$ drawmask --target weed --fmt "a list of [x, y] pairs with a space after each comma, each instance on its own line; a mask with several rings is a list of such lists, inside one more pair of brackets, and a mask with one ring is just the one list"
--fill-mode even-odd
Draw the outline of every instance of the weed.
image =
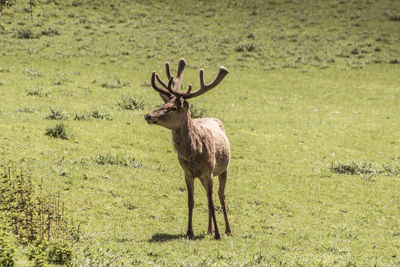
[[348, 162], [343, 163], [339, 162], [335, 162], [331, 164], [330, 170], [335, 173], [346, 174], [354, 175], [365, 174], [376, 174], [376, 175], [381, 173], [377, 166], [371, 162], [346, 161]]
[[33, 107], [29, 107], [23, 106], [25, 107], [18, 107], [17, 111], [21, 113], [35, 113], [36, 111], [37, 110]]
[[121, 101], [118, 105], [122, 108], [129, 110], [143, 110], [145, 105], [141, 97], [132, 96], [128, 96], [128, 97], [123, 96], [121, 97]]
[[392, 165], [388, 163], [383, 164], [381, 168], [376, 164], [372, 162], [368, 161], [356, 161], [347, 161], [343, 163], [341, 162], [333, 162], [331, 165], [330, 170], [335, 173], [343, 174], [358, 175], [371, 175], [375, 176], [380, 175], [392, 175], [396, 176], [400, 175], [400, 167]]
[[256, 48], [255, 44], [251, 43], [243, 43], [245, 44], [241, 44], [235, 48], [235, 51], [238, 52], [251, 52], [255, 50]]
[[58, 123], [53, 126], [47, 128], [45, 132], [45, 135], [55, 138], [59, 138], [65, 140], [69, 139], [70, 138], [70, 134], [68, 133], [67, 126], [62, 123]]
[[142, 162], [137, 162], [135, 158], [134, 157], [117, 155], [116, 155], [108, 153], [105, 155], [96, 155], [98, 156], [92, 158], [94, 162], [100, 165], [117, 165], [126, 167], [137, 168], [141, 168], [142, 166]]
[[113, 114], [103, 111], [99, 111], [98, 109], [93, 109], [90, 113], [90, 115], [92, 118], [99, 119], [113, 120]]
[[61, 110], [53, 110], [50, 106], [50, 114], [45, 117], [45, 119], [52, 120], [67, 120], [68, 118], [68, 117], [67, 113]]
[[92, 109], [91, 111], [87, 112], [83, 112], [75, 113], [73, 117], [74, 120], [81, 121], [89, 120], [93, 118], [103, 120], [103, 119], [108, 120], [113, 120], [114, 116], [112, 113], [107, 112], [103, 111], [99, 111], [98, 109]]
[[31, 28], [27, 27], [23, 27], [25, 28], [21, 28], [17, 29], [17, 31], [15, 35], [16, 38], [23, 39], [31, 39], [38, 38], [38, 35], [33, 32]]
[[45, 90], [40, 87], [34, 87], [36, 88], [26, 90], [26, 95], [29, 96], [30, 96], [47, 97], [51, 95], [52, 91], [50, 90]]
[[118, 77], [114, 77], [111, 81], [102, 83], [101, 86], [104, 88], [109, 88], [111, 89], [124, 87], [129, 85], [130, 83], [129, 81], [125, 82], [120, 80]]
[[41, 77], [45, 76], [41, 73], [33, 70], [28, 69], [24, 69], [26, 70], [22, 71], [22, 73], [26, 74], [31, 77], [38, 78], [36, 77]]
[[84, 113], [86, 112], [81, 112], [79, 113], [75, 113], [73, 117], [74, 120], [81, 121], [90, 120], [91, 118], [91, 114], [88, 112]]
[[198, 108], [192, 104], [190, 108], [191, 116], [193, 119], [197, 118], [201, 118], [205, 116], [205, 114], [206, 110], [202, 108]]
[[53, 36], [60, 35], [59, 31], [57, 29], [49, 27], [45, 28], [41, 31], [42, 36], [43, 35], [48, 36]]
[[54, 85], [62, 85], [68, 82], [69, 82], [69, 80], [63, 76], [61, 77], [60, 77], [56, 79], [51, 83]]

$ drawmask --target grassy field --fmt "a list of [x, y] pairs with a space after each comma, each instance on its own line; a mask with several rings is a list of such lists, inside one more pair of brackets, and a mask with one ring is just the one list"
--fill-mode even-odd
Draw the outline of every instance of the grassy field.
[[[0, 22], [0, 165], [13, 164], [31, 174], [35, 186], [57, 195], [63, 200], [68, 218], [80, 225], [81, 239], [73, 244], [73, 260], [69, 263], [75, 266], [192, 265], [250, 266], [255, 265], [400, 265], [400, 100], [400, 2], [396, 0], [322, 1], [313, 0], [261, 1], [177, 1], [171, 4], [167, 1], [75, 1], [41, 0], [36, 2], [31, 21], [28, 1], [18, 1], [11, 7], [5, 7]], [[143, 116], [163, 103], [150, 84], [151, 72], [156, 69], [164, 78], [164, 63], [170, 61], [174, 69], [181, 56], [188, 61], [183, 86], [199, 84], [199, 69], [204, 68], [207, 82], [215, 76], [221, 64], [231, 72], [219, 86], [206, 94], [190, 101], [193, 113], [199, 116], [216, 117], [223, 122], [232, 146], [232, 156], [226, 192], [233, 237], [224, 236], [220, 243], [207, 234], [207, 206], [205, 193], [199, 181], [195, 181], [194, 240], [186, 240], [187, 206], [186, 185], [172, 145], [170, 132], [164, 128], [146, 125]], [[16, 266], [34, 265], [27, 257], [27, 246], [16, 243]], [[217, 204], [217, 218], [220, 228], [224, 230], [222, 211]]]

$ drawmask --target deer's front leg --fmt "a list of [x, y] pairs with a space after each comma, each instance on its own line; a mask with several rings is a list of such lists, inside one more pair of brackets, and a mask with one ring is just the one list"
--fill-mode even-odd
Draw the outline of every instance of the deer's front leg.
[[[210, 212], [210, 211], [209, 209], [208, 218], [208, 232], [206, 233], [210, 234], [214, 234], [214, 232], [212, 220], [212, 216]], [[201, 182], [206, 192], [208, 191], [207, 186], [208, 184], [206, 179], [200, 179]]]
[[185, 175], [185, 179], [187, 187], [188, 195], [188, 227], [186, 237], [190, 239], [193, 238], [194, 234], [193, 233], [192, 223], [192, 219], [194, 204], [194, 179], [191, 177], [187, 175]]
[[221, 236], [218, 229], [215, 212], [214, 200], [213, 187], [213, 183], [212, 174], [211, 174], [206, 178], [207, 184], [207, 192], [208, 204], [209, 212], [211, 216], [212, 220], [214, 224], [215, 232], [215, 239], [220, 240], [221, 238]]

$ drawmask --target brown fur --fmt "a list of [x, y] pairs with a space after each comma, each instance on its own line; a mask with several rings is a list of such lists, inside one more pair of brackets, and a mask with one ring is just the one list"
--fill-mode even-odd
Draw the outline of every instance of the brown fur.
[[[144, 116], [146, 120], [149, 124], [156, 124], [172, 130], [172, 137], [175, 149], [177, 151], [179, 163], [184, 171], [188, 192], [188, 199], [189, 217], [187, 235], [188, 239], [193, 237], [192, 218], [194, 202], [193, 196], [194, 184], [194, 179], [199, 178], [206, 191], [208, 200], [209, 212], [209, 217], [208, 232], [213, 233], [215, 227], [215, 239], [221, 239], [216, 220], [213, 191], [213, 176], [219, 176], [219, 189], [218, 193], [224, 216], [227, 235], [232, 235], [228, 219], [224, 193], [227, 175], [227, 170], [230, 159], [230, 145], [223, 126], [219, 120], [214, 118], [203, 118], [191, 120], [189, 105], [185, 99], [183, 94], [175, 95], [168, 95], [158, 89], [165, 104], [158, 109]], [[180, 72], [178, 68], [178, 73], [183, 73], [184, 64]], [[168, 85], [171, 86], [172, 82]]]

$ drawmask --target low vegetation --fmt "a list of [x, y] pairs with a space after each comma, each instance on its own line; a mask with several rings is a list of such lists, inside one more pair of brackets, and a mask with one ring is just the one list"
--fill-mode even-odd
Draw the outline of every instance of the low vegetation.
[[2, 172], [0, 176], [0, 212], [1, 216], [0, 229], [0, 262], [2, 266], [19, 266], [15, 262], [15, 246], [20, 247], [28, 247], [28, 259], [33, 262], [35, 266], [42, 266], [46, 263], [64, 264], [70, 265], [72, 261], [72, 244], [80, 239], [80, 235], [79, 228], [73, 225], [65, 215], [64, 210], [65, 208], [64, 203], [59, 196], [41, 192], [41, 189], [35, 188], [29, 175], [21, 169], [16, 168], [11, 161], [2, 167]]
[[59, 138], [65, 140], [69, 139], [71, 136], [68, 130], [68, 126], [63, 123], [58, 123], [46, 128], [45, 135], [55, 138]]

